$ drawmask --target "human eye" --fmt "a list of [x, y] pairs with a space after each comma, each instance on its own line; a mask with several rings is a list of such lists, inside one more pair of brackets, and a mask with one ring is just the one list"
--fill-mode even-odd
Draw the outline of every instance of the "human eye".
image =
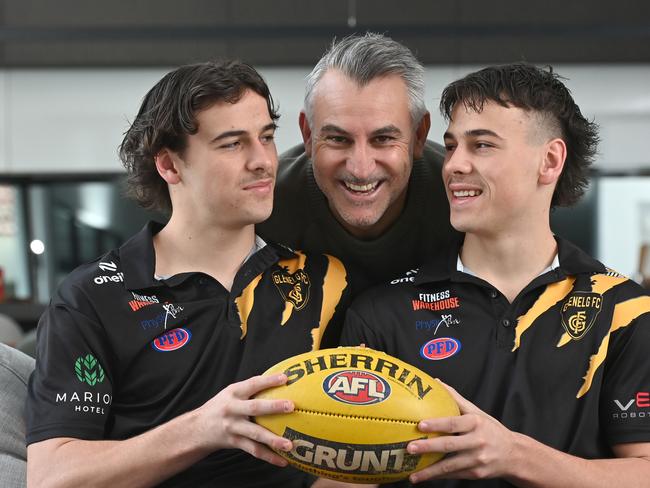
[[337, 135], [334, 134], [325, 136], [325, 140], [330, 143], [338, 145], [342, 145], [348, 143], [349, 141], [347, 137], [341, 135]]
[[452, 152], [455, 150], [456, 146], [456, 144], [452, 142], [445, 142], [444, 145], [445, 150], [447, 153]]
[[274, 133], [268, 133], [270, 134], [265, 134], [261, 136], [261, 139], [262, 143], [267, 144], [269, 144], [273, 142], [275, 138], [275, 137]]
[[379, 135], [374, 138], [375, 142], [379, 144], [385, 144], [391, 142], [396, 139], [395, 138], [395, 137], [388, 135]]
[[231, 141], [225, 142], [218, 146], [219, 149], [233, 150], [238, 149], [241, 145], [241, 141], [239, 140], [233, 140]]
[[476, 141], [474, 144], [474, 150], [479, 153], [487, 153], [491, 151], [495, 148], [494, 144], [488, 141]]

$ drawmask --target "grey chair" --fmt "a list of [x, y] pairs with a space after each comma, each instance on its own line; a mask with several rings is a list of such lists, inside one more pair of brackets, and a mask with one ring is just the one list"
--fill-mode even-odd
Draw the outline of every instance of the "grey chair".
[[25, 403], [27, 391], [27, 381], [34, 368], [34, 359], [15, 349], [0, 343], [0, 488], [22, 488], [26, 486], [26, 455], [25, 432]]

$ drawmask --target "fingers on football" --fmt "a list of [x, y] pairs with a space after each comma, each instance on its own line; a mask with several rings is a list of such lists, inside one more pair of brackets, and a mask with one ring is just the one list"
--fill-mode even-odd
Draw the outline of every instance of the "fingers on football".
[[230, 434], [234, 436], [235, 439], [248, 439], [258, 444], [266, 445], [278, 450], [288, 451], [292, 448], [292, 444], [289, 440], [279, 436], [252, 422], [246, 421], [233, 423], [229, 428]]
[[459, 406], [461, 414], [466, 413], [477, 413], [482, 411], [472, 403], [466, 399], [452, 387], [443, 382], [439, 378], [437, 380], [440, 384], [447, 389], [453, 398]]
[[246, 437], [242, 437], [236, 440], [235, 445], [255, 457], [280, 467], [284, 467], [288, 464], [286, 460], [267, 447]]
[[450, 434], [455, 434], [468, 432], [476, 428], [477, 424], [480, 420], [480, 416], [472, 414], [468, 414], [460, 416], [435, 418], [423, 420], [418, 424], [418, 428], [420, 431], [429, 433], [436, 432]]
[[235, 396], [242, 399], [249, 398], [259, 392], [269, 388], [285, 384], [287, 380], [287, 376], [284, 374], [274, 374], [272, 375], [263, 375], [255, 376], [235, 384], [231, 385], [233, 394]]

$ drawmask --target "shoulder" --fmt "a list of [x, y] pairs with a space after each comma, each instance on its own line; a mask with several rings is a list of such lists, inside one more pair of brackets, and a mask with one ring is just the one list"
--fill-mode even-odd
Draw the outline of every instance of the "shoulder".
[[415, 283], [415, 278], [419, 270], [417, 269], [412, 269], [387, 282], [375, 285], [362, 292], [354, 301], [353, 307], [357, 309], [384, 309], [385, 307], [392, 308], [394, 303], [401, 301], [405, 298], [411, 297], [418, 287]]
[[65, 277], [58, 287], [56, 293], [53, 298], [53, 304], [60, 300], [65, 302], [76, 301], [81, 296], [91, 296], [98, 295], [107, 291], [101, 287], [106, 284], [122, 284], [124, 280], [124, 274], [121, 269], [119, 257], [116, 250], [112, 250], [104, 255], [90, 262], [82, 264], [76, 268]]
[[336, 270], [345, 273], [345, 267], [341, 260], [331, 255], [323, 253], [316, 253], [292, 248], [287, 245], [273, 241], [268, 241], [267, 245], [271, 246], [276, 252], [280, 256], [279, 261], [280, 266], [288, 266], [292, 268], [304, 268], [308, 266], [318, 269], [322, 269], [325, 272], [332, 272]]

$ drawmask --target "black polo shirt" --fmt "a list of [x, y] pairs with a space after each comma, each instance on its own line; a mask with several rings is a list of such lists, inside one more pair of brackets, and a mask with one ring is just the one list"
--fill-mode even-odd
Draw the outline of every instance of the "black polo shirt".
[[[553, 448], [585, 458], [614, 457], [610, 446], [621, 443], [650, 441], [650, 298], [640, 286], [610, 270], [567, 241], [558, 238], [560, 267], [535, 278], [511, 303], [496, 289], [484, 280], [457, 270], [458, 245], [449, 255], [393, 281], [390, 285], [373, 289], [358, 299], [348, 311], [341, 343], [351, 345], [362, 343], [405, 360], [457, 389], [459, 393], [512, 430], [526, 434]], [[450, 480], [434, 485], [449, 487], [467, 486], [472, 482]], [[481, 486], [511, 486], [501, 480], [481, 481]]]
[[[347, 297], [345, 269], [337, 259], [322, 255], [310, 257], [270, 243], [250, 257], [237, 273], [230, 293], [211, 276], [199, 272], [183, 273], [161, 281], [154, 279], [154, 251], [152, 237], [162, 226], [151, 223], [120, 248], [76, 270], [63, 282], [38, 325], [37, 368], [30, 379], [27, 415], [27, 444], [61, 436], [85, 439], [125, 439], [143, 433], [205, 403], [227, 385], [261, 373], [278, 361], [319, 347], [332, 346], [338, 341], [343, 305]], [[251, 487], [256, 486], [303, 486], [307, 477], [293, 468], [279, 469], [238, 450], [220, 450], [168, 481], [165, 486]]]

